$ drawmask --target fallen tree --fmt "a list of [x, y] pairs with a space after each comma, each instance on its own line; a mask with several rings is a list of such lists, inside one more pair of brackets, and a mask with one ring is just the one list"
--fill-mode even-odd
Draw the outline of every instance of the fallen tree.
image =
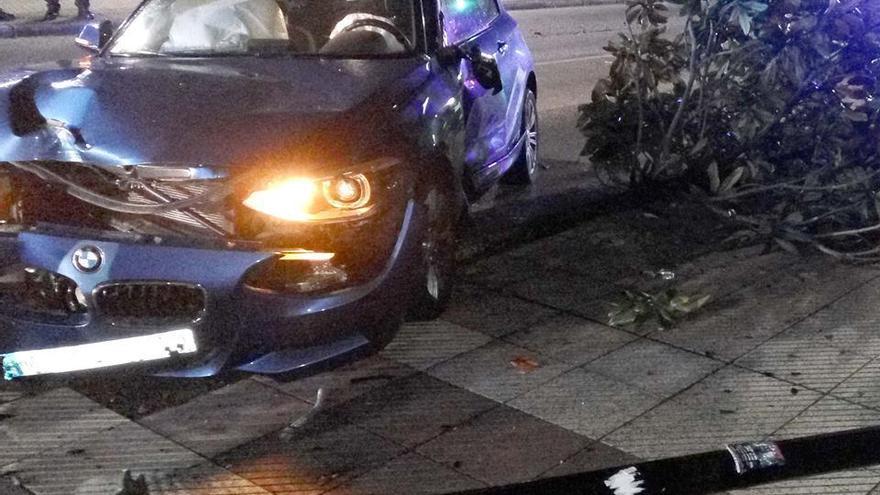
[[[872, 261], [880, 259], [880, 156], [878, 152], [880, 95], [877, 76], [880, 71], [880, 3], [863, 0], [717, 0], [627, 0], [626, 30], [605, 49], [615, 57], [608, 77], [596, 83], [590, 103], [580, 106], [579, 128], [587, 139], [583, 152], [604, 179], [649, 191], [672, 180], [685, 181], [696, 198], [734, 228], [731, 240], [746, 242], [762, 241], [793, 252], [807, 247], [846, 260]], [[672, 37], [666, 31], [671, 6], [679, 8], [684, 27]]]

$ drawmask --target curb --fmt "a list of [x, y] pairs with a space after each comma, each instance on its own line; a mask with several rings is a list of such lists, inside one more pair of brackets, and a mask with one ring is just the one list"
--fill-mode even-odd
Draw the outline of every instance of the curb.
[[49, 22], [27, 22], [15, 24], [0, 24], [0, 39], [46, 36], [60, 36], [65, 35], [76, 36], [88, 21], [74, 20], [69, 21]]

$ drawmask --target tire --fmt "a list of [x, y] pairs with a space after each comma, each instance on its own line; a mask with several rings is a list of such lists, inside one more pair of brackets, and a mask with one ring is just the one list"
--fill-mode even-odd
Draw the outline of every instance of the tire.
[[521, 131], [526, 137], [518, 157], [504, 177], [504, 182], [510, 184], [528, 185], [534, 183], [538, 167], [539, 129], [536, 95], [530, 88], [526, 90], [521, 117]]
[[425, 225], [421, 228], [420, 257], [413, 301], [407, 314], [408, 320], [421, 321], [435, 319], [447, 308], [453, 288], [455, 276], [455, 253], [456, 237], [459, 220], [459, 210], [449, 187], [432, 186], [424, 195], [421, 206]]

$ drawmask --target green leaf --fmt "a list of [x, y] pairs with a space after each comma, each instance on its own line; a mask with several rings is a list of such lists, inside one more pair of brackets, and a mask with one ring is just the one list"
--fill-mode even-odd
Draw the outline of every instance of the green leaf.
[[727, 192], [735, 186], [739, 181], [742, 177], [745, 171], [745, 167], [741, 166], [736, 168], [728, 175], [720, 186], [718, 190], [718, 194], [723, 194]]
[[705, 148], [708, 143], [708, 139], [705, 137], [703, 137], [692, 147], [688, 153], [691, 156], [695, 156], [701, 151]]
[[713, 161], [707, 168], [707, 173], [709, 180], [710, 191], [714, 194], [717, 194], [720, 186], [720, 181], [717, 163]]
[[751, 31], [751, 19], [746, 12], [740, 10], [738, 18], [739, 24], [742, 31], [744, 35], [749, 35]]
[[791, 242], [785, 239], [780, 238], [776, 237], [778, 238], [774, 238], [775, 243], [781, 248], [786, 251], [793, 254], [799, 254], [798, 248]]
[[622, 326], [631, 324], [636, 321], [636, 312], [630, 309], [627, 310], [616, 312], [609, 314], [608, 323], [611, 326]]
[[854, 111], [848, 108], [844, 110], [844, 116], [848, 119], [855, 122], [868, 122], [868, 116], [865, 112]]

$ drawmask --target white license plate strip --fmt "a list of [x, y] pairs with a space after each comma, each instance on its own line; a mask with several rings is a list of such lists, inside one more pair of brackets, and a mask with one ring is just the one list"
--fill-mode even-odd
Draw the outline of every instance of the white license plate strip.
[[85, 344], [39, 350], [21, 351], [2, 355], [4, 376], [7, 380], [19, 377], [68, 372], [165, 359], [174, 355], [195, 353], [197, 349], [192, 329], [180, 329], [161, 333]]

